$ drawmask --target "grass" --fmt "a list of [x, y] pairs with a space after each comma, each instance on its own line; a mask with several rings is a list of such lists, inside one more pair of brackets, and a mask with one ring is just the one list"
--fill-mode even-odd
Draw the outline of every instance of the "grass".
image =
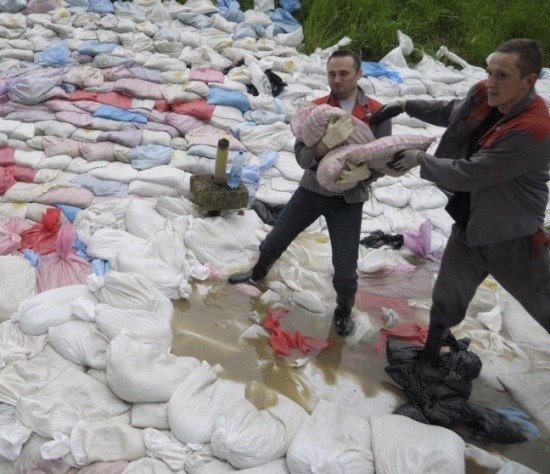
[[[529, 37], [539, 40], [547, 53], [545, 65], [550, 66], [550, 0], [301, 0], [301, 10], [293, 14], [303, 26], [305, 39], [303, 53], [310, 54], [317, 48], [325, 48], [333, 45], [344, 36], [349, 36], [352, 40], [350, 47], [360, 53], [364, 60], [377, 61], [398, 45], [397, 29], [411, 37], [417, 50], [433, 55], [443, 45], [473, 65], [484, 66], [486, 57], [504, 40], [516, 37]], [[241, 0], [241, 10], [253, 8], [253, 0]], [[275, 6], [279, 7], [279, 1], [275, 0]]]

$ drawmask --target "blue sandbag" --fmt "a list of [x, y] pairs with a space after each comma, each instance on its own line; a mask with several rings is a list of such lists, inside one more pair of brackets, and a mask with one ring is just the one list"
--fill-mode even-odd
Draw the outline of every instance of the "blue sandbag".
[[208, 97], [207, 102], [208, 104], [232, 106], [238, 109], [244, 113], [250, 109], [250, 105], [248, 97], [244, 94], [240, 92], [236, 91], [225, 90], [220, 88], [211, 88]]
[[244, 13], [241, 11], [239, 3], [237, 0], [218, 0], [216, 5], [219, 10], [219, 14], [224, 18], [229, 21], [237, 23], [241, 23], [244, 19]]
[[299, 0], [279, 0], [279, 5], [280, 3], [281, 8], [290, 13], [292, 13], [295, 11], [299, 10], [301, 6]]
[[87, 40], [82, 42], [78, 50], [79, 53], [84, 55], [95, 56], [99, 54], [109, 54], [113, 52], [117, 48], [121, 45], [114, 43], [107, 42], [105, 43], [101, 43], [97, 40], [93, 39], [91, 40]]
[[93, 273], [94, 274], [98, 276], [104, 276], [111, 269], [111, 265], [109, 261], [96, 258], [91, 261], [91, 269]]
[[23, 249], [22, 253], [23, 253], [24, 258], [26, 258], [34, 268], [37, 266], [39, 262], [39, 255], [31, 249]]
[[361, 62], [362, 76], [365, 77], [369, 76], [376, 77], [385, 77], [397, 83], [402, 83], [403, 81], [398, 71], [389, 70], [385, 65], [375, 62], [363, 61]]
[[78, 65], [78, 62], [71, 58], [69, 48], [66, 41], [58, 41], [47, 46], [40, 52], [35, 53], [34, 59], [34, 63], [44, 67], [60, 67], [68, 65]]
[[135, 169], [142, 170], [154, 167], [160, 165], [164, 165], [169, 163], [173, 153], [172, 148], [155, 144], [141, 145], [133, 149], [131, 155], [131, 164]]
[[76, 235], [76, 237], [73, 243], [72, 247], [75, 252], [76, 255], [82, 258], [87, 260], [91, 260], [90, 256], [87, 253], [87, 245], [83, 242]]
[[534, 441], [540, 438], [540, 432], [537, 426], [533, 423], [532, 423], [527, 415], [516, 407], [503, 407], [501, 408], [496, 408], [495, 410], [503, 415], [512, 422], [519, 426], [520, 430], [525, 436], [529, 441]]
[[114, 13], [114, 7], [110, 0], [90, 0], [89, 7], [88, 11], [96, 13], [105, 14]]
[[78, 208], [78, 207], [62, 204], [57, 204], [55, 207], [59, 208], [62, 212], [65, 217], [69, 220], [69, 222], [73, 223], [77, 215], [82, 209]]
[[270, 13], [268, 15], [273, 23], [276, 27], [277, 33], [291, 33], [297, 30], [301, 27], [300, 23], [287, 11], [281, 8], [277, 8], [277, 9]]
[[135, 123], [147, 124], [148, 118], [138, 113], [132, 112], [112, 105], [102, 104], [93, 114], [94, 117], [98, 117], [110, 119], [118, 121], [137, 122]]

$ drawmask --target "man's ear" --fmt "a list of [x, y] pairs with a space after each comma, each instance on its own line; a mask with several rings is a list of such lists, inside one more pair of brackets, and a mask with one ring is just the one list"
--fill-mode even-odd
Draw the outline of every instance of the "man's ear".
[[535, 84], [539, 76], [537, 73], [531, 73], [527, 75], [526, 74], [525, 78], [529, 87], [532, 88]]

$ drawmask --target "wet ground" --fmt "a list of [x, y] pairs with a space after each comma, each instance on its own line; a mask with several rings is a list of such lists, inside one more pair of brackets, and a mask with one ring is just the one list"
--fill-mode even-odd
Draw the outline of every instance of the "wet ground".
[[[249, 330], [256, 320], [261, 320], [269, 309], [258, 300], [245, 295], [225, 282], [196, 283], [189, 301], [175, 301], [173, 352], [178, 355], [192, 356], [223, 367], [220, 375], [243, 383], [256, 382], [248, 386], [249, 397], [257, 396], [254, 403], [259, 407], [271, 404], [269, 394], [274, 392], [286, 395], [310, 412], [319, 398], [344, 401], [362, 410], [389, 412], [404, 401], [401, 389], [392, 383], [384, 370], [386, 363], [385, 354], [379, 355], [374, 349], [378, 328], [382, 326], [380, 298], [384, 298], [383, 304], [406, 305], [406, 298], [416, 298], [417, 304], [412, 303], [407, 317], [426, 324], [431, 281], [435, 268], [434, 264], [422, 263], [422, 267], [405, 283], [394, 275], [376, 275], [360, 282], [356, 308], [360, 311], [368, 311], [368, 318], [373, 327], [359, 340], [341, 338], [335, 334], [330, 316], [315, 315], [296, 304], [288, 304], [290, 311], [280, 322], [288, 330], [298, 330], [307, 336], [331, 340], [330, 348], [306, 355], [296, 351], [288, 357], [276, 357], [266, 335]], [[510, 447], [477, 445], [486, 450], [499, 453], [541, 473], [550, 473], [550, 439], [545, 435], [546, 441], [529, 442]], [[476, 380], [470, 401], [488, 407], [511, 406], [516, 405], [507, 393], [495, 390]], [[493, 473], [470, 462], [466, 464], [468, 473]], [[255, 390], [265, 386], [268, 390]], [[401, 297], [395, 298], [397, 292]]]

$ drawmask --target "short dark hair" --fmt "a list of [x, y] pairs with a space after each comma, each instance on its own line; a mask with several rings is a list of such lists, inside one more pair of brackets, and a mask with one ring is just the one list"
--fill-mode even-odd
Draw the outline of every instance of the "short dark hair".
[[355, 70], [358, 71], [361, 69], [361, 60], [360, 56], [356, 53], [352, 51], [343, 49], [341, 49], [334, 51], [329, 57], [327, 63], [333, 58], [338, 57], [351, 57], [353, 58]]
[[497, 47], [496, 52], [501, 53], [513, 53], [518, 55], [517, 66], [522, 76], [523, 77], [534, 72], [539, 76], [543, 67], [543, 50], [539, 42], [533, 39], [519, 38], [517, 39], [511, 39], [504, 42]]

